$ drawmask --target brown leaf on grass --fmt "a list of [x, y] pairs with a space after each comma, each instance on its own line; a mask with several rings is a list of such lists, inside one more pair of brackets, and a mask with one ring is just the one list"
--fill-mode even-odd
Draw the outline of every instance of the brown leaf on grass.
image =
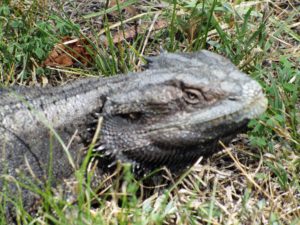
[[[114, 44], [121, 42], [125, 40], [129, 40], [134, 38], [135, 37], [139, 34], [143, 34], [147, 32], [149, 27], [148, 25], [142, 25], [137, 27], [135, 26], [130, 27], [124, 31], [119, 31], [114, 34], [112, 40]], [[153, 31], [157, 31], [167, 27], [168, 26], [168, 22], [165, 20], [158, 20], [160, 21], [156, 21], [153, 28]], [[106, 40], [104, 40], [104, 45], [107, 46], [108, 46], [108, 41]]]
[[82, 38], [78, 39], [73, 39], [67, 36], [63, 37], [61, 43], [57, 44], [54, 48], [50, 53], [46, 60], [41, 64], [44, 66], [62, 66], [66, 67], [71, 66], [78, 62], [82, 63], [83, 65], [87, 65], [92, 60], [92, 56], [90, 54], [87, 50], [88, 49], [93, 49], [87, 40]]

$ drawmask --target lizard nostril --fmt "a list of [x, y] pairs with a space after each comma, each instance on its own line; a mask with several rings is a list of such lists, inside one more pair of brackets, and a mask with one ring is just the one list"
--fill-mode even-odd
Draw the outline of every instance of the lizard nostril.
[[229, 95], [228, 100], [233, 101], [237, 101], [238, 99], [239, 98], [234, 96], [230, 96]]

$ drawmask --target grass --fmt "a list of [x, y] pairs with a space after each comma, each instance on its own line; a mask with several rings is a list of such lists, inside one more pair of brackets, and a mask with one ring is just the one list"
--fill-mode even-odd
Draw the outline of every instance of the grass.
[[[221, 0], [197, 1], [171, 0], [159, 1], [145, 1], [140, 5], [134, 3], [138, 1], [118, 2], [109, 8], [108, 15], [100, 8], [98, 13], [91, 12], [89, 2], [83, 5], [76, 5], [76, 1], [68, 4], [52, 1], [6, 1], [0, 7], [0, 75], [1, 85], [19, 84], [24, 85], [44, 85], [44, 81], [57, 85], [71, 76], [82, 77], [92, 74], [109, 75], [131, 71], [139, 71], [143, 55], [157, 54], [161, 48], [170, 51], [194, 51], [204, 48], [221, 54], [229, 58], [242, 70], [246, 72], [261, 83], [269, 100], [268, 111], [258, 119], [250, 122], [251, 131], [246, 135], [241, 135], [224, 151], [214, 156], [206, 162], [197, 164], [180, 178], [173, 186], [142, 198], [139, 192], [140, 183], [134, 180], [129, 171], [125, 169], [122, 183], [116, 175], [112, 184], [96, 198], [98, 208], [90, 208], [90, 202], [95, 194], [90, 188], [79, 190], [78, 204], [72, 205], [52, 195], [51, 191], [41, 193], [45, 202], [38, 216], [33, 217], [25, 213], [20, 202], [16, 202], [19, 224], [259, 224], [300, 224], [300, 100], [300, 70], [299, 4], [292, 1], [282, 2], [278, 1], [227, 1]], [[53, 48], [64, 36], [83, 37], [88, 40], [93, 60], [86, 65], [58, 68], [44, 68], [42, 63]], [[129, 27], [139, 26], [138, 19], [150, 28], [155, 17], [159, 21], [167, 21], [169, 25], [161, 29], [142, 32], [121, 42], [115, 43], [116, 29], [120, 29], [124, 36]], [[4, 206], [0, 206], [0, 224], [5, 224]], [[79, 182], [85, 183], [78, 172]], [[6, 196], [0, 193], [0, 201]], [[78, 16], [83, 14], [87, 19]], [[99, 26], [98, 19], [102, 21]]]

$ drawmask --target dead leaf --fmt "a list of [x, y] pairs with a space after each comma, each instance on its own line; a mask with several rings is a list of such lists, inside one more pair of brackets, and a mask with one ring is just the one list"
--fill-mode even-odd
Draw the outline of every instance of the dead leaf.
[[[147, 26], [149, 25], [142, 25], [140, 26], [133, 26], [128, 28], [124, 31], [120, 31], [116, 32], [113, 36], [113, 43], [115, 44], [121, 42], [125, 40], [133, 39], [135, 37], [139, 34], [142, 34], [147, 32], [149, 27]], [[153, 31], [157, 31], [167, 27], [168, 26], [168, 22], [165, 20], [158, 20], [160, 21], [156, 21], [153, 28]], [[103, 41], [105, 46], [108, 46], [108, 41], [104, 39], [104, 41]]]
[[92, 48], [88, 41], [87, 40], [82, 38], [80, 40], [79, 38], [73, 39], [69, 37], [65, 36], [67, 37], [63, 37], [61, 43], [57, 44], [54, 48], [50, 53], [47, 59], [43, 62], [42, 66], [61, 66], [66, 67], [71, 66], [78, 62], [82, 63], [83, 65], [87, 65], [92, 60], [92, 56], [90, 54], [87, 50], [89, 47], [90, 51]]

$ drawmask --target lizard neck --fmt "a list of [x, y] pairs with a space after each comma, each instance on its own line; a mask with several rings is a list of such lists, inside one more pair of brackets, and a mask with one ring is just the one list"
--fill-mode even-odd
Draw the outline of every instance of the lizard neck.
[[80, 80], [61, 86], [53, 88], [26, 88], [22, 87], [10, 88], [4, 90], [0, 90], [2, 93], [0, 97], [0, 120], [4, 127], [18, 133], [33, 131], [38, 131], [40, 127], [44, 127], [45, 124], [54, 128], [60, 127], [67, 124], [76, 122], [95, 110], [101, 111], [102, 106], [107, 94], [119, 90], [122, 85], [121, 83], [128, 79], [128, 77], [123, 75], [111, 78], [89, 78]]

